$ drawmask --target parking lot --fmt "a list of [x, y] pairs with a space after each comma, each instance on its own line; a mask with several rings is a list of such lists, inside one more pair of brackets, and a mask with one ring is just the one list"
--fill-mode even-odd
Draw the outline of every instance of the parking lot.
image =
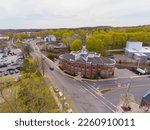
[[137, 74], [136, 74], [131, 71], [127, 69], [121, 69], [115, 68], [115, 75], [114, 76], [118, 78], [124, 78], [128, 77], [137, 76]]
[[23, 62], [24, 57], [20, 49], [11, 48], [11, 50], [7, 48], [6, 48], [2, 50], [0, 54], [0, 75], [9, 76], [9, 75], [18, 74], [20, 71], [21, 66]]

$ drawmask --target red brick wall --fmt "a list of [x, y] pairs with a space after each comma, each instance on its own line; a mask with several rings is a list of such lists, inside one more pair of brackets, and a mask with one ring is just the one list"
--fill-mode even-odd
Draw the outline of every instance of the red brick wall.
[[92, 67], [92, 65], [88, 65], [80, 63], [76, 63], [68, 62], [64, 60], [61, 60], [59, 63], [63, 70], [67, 72], [68, 73], [73, 74], [74, 72], [74, 75], [76, 71], [79, 72], [84, 72], [82, 73], [85, 77], [89, 78], [93, 78], [93, 75], [98, 75], [96, 74], [103, 72], [101, 71], [105, 71], [105, 73], [107, 73], [111, 72], [113, 77], [114, 73], [114, 67], [110, 68], [109, 66], [109, 68], [101, 66], [99, 66], [97, 65]]

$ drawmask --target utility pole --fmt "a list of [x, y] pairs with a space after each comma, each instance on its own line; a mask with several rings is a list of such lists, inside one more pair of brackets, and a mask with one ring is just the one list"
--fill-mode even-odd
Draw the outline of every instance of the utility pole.
[[138, 62], [137, 68], [139, 68], [140, 64], [140, 60], [141, 60], [139, 57]]

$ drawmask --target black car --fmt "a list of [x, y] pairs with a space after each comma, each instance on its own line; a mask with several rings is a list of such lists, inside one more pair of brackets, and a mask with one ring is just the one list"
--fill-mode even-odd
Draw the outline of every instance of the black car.
[[8, 75], [8, 71], [5, 71], [4, 74], [5, 76]]
[[3, 63], [1, 65], [0, 63], [0, 68], [7, 67], [7, 64]]
[[145, 73], [149, 75], [150, 74], [150, 70], [147, 69], [146, 68]]
[[49, 69], [53, 71], [54, 69], [54, 67], [50, 66]]
[[115, 56], [110, 54], [110, 55], [107, 56], [108, 58], [115, 59]]

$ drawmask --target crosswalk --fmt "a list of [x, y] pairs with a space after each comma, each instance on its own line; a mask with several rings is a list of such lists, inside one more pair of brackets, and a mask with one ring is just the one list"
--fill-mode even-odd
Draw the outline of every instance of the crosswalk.
[[100, 92], [97, 88], [96, 84], [94, 83], [89, 83], [85, 81], [78, 81], [81, 85], [80, 86], [88, 92], [95, 98], [98, 100], [106, 107], [112, 112], [115, 113], [117, 108], [116, 106], [104, 97], [100, 94]]

